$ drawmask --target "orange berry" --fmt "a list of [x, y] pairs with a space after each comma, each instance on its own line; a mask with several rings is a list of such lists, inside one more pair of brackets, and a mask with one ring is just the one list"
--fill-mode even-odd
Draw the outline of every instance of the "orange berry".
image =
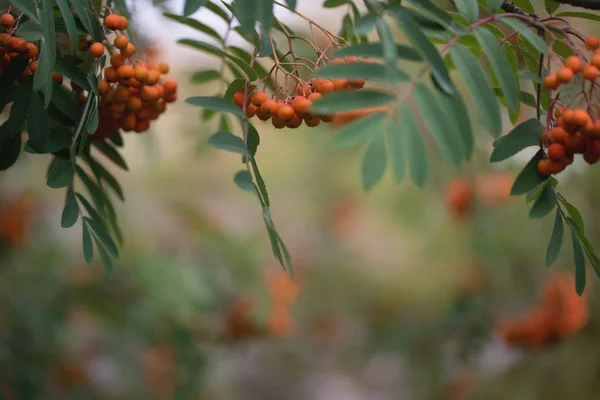
[[148, 120], [138, 120], [135, 125], [134, 130], [135, 132], [140, 133], [148, 130], [150, 126], [150, 124]]
[[570, 136], [568, 132], [567, 132], [561, 127], [557, 127], [552, 129], [548, 132], [548, 135], [553, 143], [559, 143], [565, 145], [568, 138]]
[[132, 57], [135, 53], [135, 47], [132, 43], [128, 43], [126, 47], [125, 48], [120, 50], [121, 54], [127, 58]]
[[595, 50], [599, 48], [597, 47], [600, 47], [600, 39], [597, 37], [593, 35], [586, 37], [586, 41], [585, 44], [587, 48], [591, 50]]
[[261, 106], [258, 110], [256, 114], [256, 115], [261, 121], [265, 121], [269, 120], [272, 116], [264, 111]]
[[560, 83], [556, 74], [548, 74], [544, 79], [544, 83], [546, 87], [552, 90], [554, 90], [558, 88]]
[[296, 87], [296, 94], [298, 95], [307, 96], [311, 94], [311, 88], [307, 85], [299, 83], [298, 83]]
[[122, 87], [116, 91], [115, 96], [115, 101], [120, 102], [127, 102], [128, 99], [130, 94], [128, 89], [124, 87]]
[[348, 88], [349, 86], [349, 81], [346, 79], [333, 79], [332, 82], [334, 86], [334, 90], [337, 91], [344, 90]]
[[305, 118], [304, 120], [307, 126], [311, 127], [315, 127], [319, 125], [321, 121], [321, 118], [317, 116], [312, 116], [308, 118]]
[[569, 83], [573, 80], [574, 76], [573, 71], [569, 68], [565, 67], [561, 67], [557, 72], [557, 77], [559, 82], [562, 83]]
[[149, 70], [148, 76], [145, 81], [145, 83], [149, 85], [153, 85], [159, 82], [160, 78], [160, 74], [158, 71], [152, 70], [150, 72]]
[[97, 58], [101, 57], [104, 53], [105, 48], [104, 48], [103, 44], [99, 42], [96, 42], [92, 44], [90, 48], [90, 52], [93, 57]]
[[168, 74], [170, 69], [168, 64], [164, 63], [160, 63], [162, 64], [159, 64], [159, 69], [158, 69], [161, 74]]
[[573, 118], [573, 122], [577, 125], [581, 127], [585, 126], [590, 119], [590, 115], [589, 114], [586, 110], [582, 109], [578, 109], [574, 110]]
[[17, 37], [18, 38], [14, 38], [12, 42], [12, 46], [16, 51], [20, 53], [24, 53], [28, 51], [27, 45], [27, 41], [23, 38]]
[[119, 19], [119, 24], [117, 28], [117, 30], [123, 31], [127, 29], [128, 27], [128, 19], [124, 16], [120, 16]]
[[129, 43], [129, 42], [128, 38], [124, 35], [118, 35], [114, 40], [113, 44], [117, 49], [122, 50], [126, 48]]
[[329, 93], [334, 91], [334, 85], [332, 81], [327, 79], [317, 79], [313, 82], [313, 86], [319, 93], [324, 94]]
[[592, 150], [588, 151], [583, 152], [583, 158], [588, 164], [592, 165], [596, 163], [600, 160], [600, 154]]
[[170, 80], [164, 82], [163, 87], [165, 93], [168, 94], [177, 92], [177, 88], [178, 88], [177, 82]]
[[286, 125], [288, 128], [295, 129], [299, 127], [302, 124], [303, 120], [299, 114], [293, 113], [292, 118], [288, 120]]
[[109, 15], [105, 17], [104, 24], [107, 29], [112, 30], [117, 30], [119, 27], [121, 23], [120, 16], [116, 14], [109, 14]]
[[261, 114], [267, 116], [267, 119], [278, 114], [278, 111], [280, 107], [275, 101], [271, 100], [266, 100], [260, 107]]
[[[239, 91], [234, 94], [233, 99], [235, 104], [239, 106], [237, 107], [243, 108], [244, 98], [244, 91]], [[246, 105], [250, 104], [250, 99], [249, 96], [246, 100]]]
[[292, 109], [293, 108], [295, 112], [301, 116], [307, 115], [309, 114], [309, 110], [312, 105], [312, 102], [307, 99], [306, 97], [302, 96], [297, 96], [292, 100], [291, 105]]
[[585, 149], [585, 140], [580, 133], [569, 135], [566, 141], [565, 145], [569, 153], [575, 154], [582, 153]]
[[272, 118], [272, 122], [273, 126], [277, 129], [281, 129], [285, 127], [286, 127], [287, 122], [280, 119], [276, 116], [273, 116]]
[[251, 118], [255, 116], [258, 110], [258, 108], [256, 105], [252, 104], [251, 104], [247, 106], [246, 111], [246, 116], [249, 118]]
[[594, 81], [599, 77], [600, 72], [598, 68], [590, 64], [587, 64], [583, 69], [583, 76], [585, 80]]
[[56, 72], [52, 72], [52, 78], [53, 82], [57, 84], [57, 85], [61, 85], [63, 82], [63, 77], [60, 73]]
[[544, 177], [548, 177], [552, 175], [552, 161], [549, 159], [543, 159], [539, 161], [538, 160], [537, 169], [537, 170], [540, 176]]
[[125, 114], [121, 121], [121, 125], [124, 130], [129, 131], [133, 130], [135, 127], [137, 121], [135, 115], [131, 113], [126, 113], [128, 114]]
[[600, 69], [600, 54], [596, 54], [594, 55], [593, 55], [590, 61], [590, 64], [599, 69]]
[[15, 22], [15, 18], [9, 13], [6, 13], [1, 16], [0, 17], [0, 25], [1, 25], [6, 28], [11, 28], [14, 26]]
[[366, 83], [364, 79], [352, 79], [348, 81], [348, 83], [351, 88], [358, 89], [364, 87], [365, 83]]
[[345, 56], [345, 61], [349, 63], [360, 62], [360, 58], [356, 56], [347, 56], [346, 58]]
[[556, 161], [560, 161], [566, 154], [566, 149], [564, 145], [558, 143], [554, 143], [549, 146], [547, 151], [548, 155], [549, 158]]
[[39, 53], [38, 47], [35, 44], [31, 43], [27, 43], [28, 55], [29, 58], [32, 59], [37, 57]]
[[570, 56], [566, 58], [564, 62], [564, 66], [572, 70], [573, 73], [576, 74], [581, 71], [582, 67], [582, 61], [576, 56]]
[[133, 78], [134, 71], [132, 66], [128, 65], [124, 65], [120, 67], [119, 67], [117, 71], [120, 79], [127, 80]]
[[134, 78], [139, 81], [143, 82], [147, 79], [149, 75], [149, 71], [148, 70], [145, 66], [141, 65], [137, 65], [134, 69]]
[[125, 64], [125, 59], [122, 55], [117, 53], [118, 54], [113, 54], [110, 59], [110, 62], [113, 67], [117, 68], [117, 69]]
[[150, 101], [158, 98], [158, 94], [157, 90], [153, 87], [149, 86], [143, 86], [140, 92], [140, 96], [142, 100]]
[[126, 104], [122, 103], [112, 103], [110, 107], [111, 112], [114, 114], [120, 114], [126, 111]]
[[98, 90], [101, 95], [103, 95], [109, 92], [110, 88], [110, 85], [107, 80], [103, 80], [98, 83]]
[[278, 118], [285, 121], [291, 121], [295, 114], [296, 115], [293, 108], [292, 107], [288, 105], [283, 105], [285, 106], [280, 107], [277, 113]]
[[29, 68], [32, 72], [36, 70], [38, 66], [38, 61], [36, 61], [38, 60], [34, 61], [29, 64]]
[[119, 76], [116, 69], [113, 67], [109, 67], [104, 70], [104, 75], [105, 79], [109, 82], [117, 82], [119, 78]]
[[138, 113], [142, 108], [142, 100], [138, 97], [131, 96], [127, 101], [127, 110], [131, 111], [133, 113]]
[[268, 97], [266, 93], [261, 91], [259, 91], [252, 94], [251, 99], [252, 104], [256, 106], [256, 107], [260, 107], [262, 104], [268, 100]]
[[320, 93], [316, 92], [311, 94], [306, 98], [310, 101], [313, 102], [314, 102], [322, 98], [323, 97]]

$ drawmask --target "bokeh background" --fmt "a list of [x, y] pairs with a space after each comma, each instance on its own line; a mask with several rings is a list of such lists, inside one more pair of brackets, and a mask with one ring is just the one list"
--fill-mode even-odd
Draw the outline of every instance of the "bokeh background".
[[[194, 85], [191, 78], [197, 70], [220, 67], [218, 60], [175, 44], [180, 37], [211, 39], [161, 17], [162, 9], [182, 13], [182, 1], [131, 3], [135, 31], [156, 49], [155, 59], [170, 63], [172, 78], [179, 82], [180, 98], [144, 135], [125, 134], [128, 173], [108, 166], [125, 188], [126, 202], [116, 206], [126, 240], [120, 260], [109, 274], [100, 263], [86, 266], [81, 251], [81, 228], [60, 229], [64, 193], [44, 186], [48, 157], [24, 155], [13, 169], [0, 174], [0, 399], [54, 399], [359, 400], [418, 399], [595, 399], [600, 388], [599, 307], [591, 271], [585, 298], [573, 296], [571, 250], [567, 239], [559, 262], [548, 270], [543, 265], [553, 219], [529, 220], [527, 203], [507, 195], [513, 180], [529, 154], [494, 166], [487, 163], [492, 141], [478, 124], [476, 156], [462, 175], [456, 176], [437, 156], [435, 147], [428, 147], [430, 179], [421, 190], [409, 181], [396, 185], [390, 175], [368, 195], [360, 190], [360, 150], [333, 151], [328, 145], [334, 133], [328, 127], [275, 131], [270, 125], [257, 123], [261, 136], [258, 158], [272, 201], [272, 217], [291, 252], [297, 276], [292, 282], [273, 258], [255, 198], [234, 186], [232, 176], [240, 167], [238, 156], [210, 149], [206, 140], [217, 129], [217, 120], [202, 121], [201, 112], [181, 100], [192, 95], [212, 95], [225, 89], [224, 84]], [[592, 243], [600, 247], [600, 219], [596, 210], [598, 171], [579, 161], [560, 177], [561, 190], [582, 211]], [[337, 33], [342, 13], [323, 9], [320, 0], [298, 0], [299, 11]], [[203, 10], [193, 16], [223, 33], [224, 23]], [[276, 15], [301, 33], [307, 27], [282, 9]], [[576, 27], [587, 34], [598, 29], [579, 20]], [[523, 108], [522, 119], [531, 117], [535, 110]], [[231, 44], [246, 46], [242, 40], [232, 35]], [[553, 325], [562, 333], [548, 334]]]

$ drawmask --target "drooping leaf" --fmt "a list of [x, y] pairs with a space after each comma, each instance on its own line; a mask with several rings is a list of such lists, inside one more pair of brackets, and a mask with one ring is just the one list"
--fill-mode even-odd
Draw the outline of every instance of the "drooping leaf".
[[545, 8], [548, 14], [552, 14], [560, 7], [560, 3], [556, 1], [552, 0], [545, 0], [544, 3]]
[[345, 5], [348, 3], [348, 0], [325, 0], [323, 4], [323, 7], [326, 8], [335, 8], [340, 6]]
[[426, 180], [428, 173], [428, 164], [425, 144], [421, 130], [415, 118], [414, 113], [408, 106], [402, 104], [399, 114], [399, 125], [401, 129], [401, 133], [405, 138], [407, 149], [408, 163], [409, 161], [411, 180], [419, 187], [423, 186]]
[[543, 190], [538, 197], [535, 202], [530, 212], [530, 218], [540, 218], [544, 217], [552, 211], [556, 205], [556, 196], [554, 191], [552, 185], [546, 184]]
[[86, 157], [87, 160], [93, 170], [95, 175], [97, 175], [100, 180], [108, 185], [121, 200], [121, 201], [125, 201], [124, 193], [120, 185], [114, 176], [100, 163], [91, 157]]
[[358, 109], [374, 108], [384, 106], [389, 104], [397, 98], [391, 93], [367, 89], [359, 91], [340, 91], [327, 94], [312, 104], [312, 111], [318, 114], [327, 114]]
[[346, 125], [339, 131], [333, 141], [332, 146], [339, 149], [357, 145], [366, 141], [374, 135], [378, 134], [383, 128], [383, 122], [386, 118], [387, 114], [380, 112], [376, 112], [361, 118]]
[[234, 179], [235, 184], [242, 189], [255, 194], [258, 194], [258, 190], [256, 186], [253, 181], [252, 176], [247, 170], [240, 170], [235, 174]]
[[600, 21], [600, 15], [592, 13], [586, 12], [562, 12], [555, 15], [557, 17], [562, 17], [577, 18], [586, 19], [594, 21]]
[[67, 1], [68, 0], [56, 0], [56, 4], [58, 5], [62, 18], [65, 24], [68, 35], [74, 50], [78, 53], [78, 42], [79, 34], [76, 27], [72, 12]]
[[12, 0], [12, 4], [30, 18], [35, 21], [39, 21], [38, 15], [36, 11], [36, 6], [34, 0]]
[[505, 99], [510, 110], [517, 110], [519, 106], [518, 92], [518, 88], [515, 76], [512, 71], [508, 60], [503, 52], [498, 40], [491, 32], [485, 29], [480, 28], [474, 30], [474, 34], [481, 46], [497, 77]]
[[556, 214], [551, 238], [547, 249], [546, 256], [546, 266], [548, 267], [552, 265], [557, 260], [560, 253], [563, 241], [564, 233], [564, 226], [560, 210], [557, 210]]
[[54, 67], [54, 71], [59, 73], [63, 75], [74, 82], [83, 89], [89, 92], [92, 90], [86, 74], [74, 63], [72, 59], [64, 56], [60, 57], [60, 56], [56, 58], [56, 63]]
[[119, 252], [117, 247], [115, 243], [108, 232], [103, 225], [94, 219], [92, 219], [85, 217], [88, 224], [92, 231], [94, 235], [100, 242], [102, 246], [97, 245], [98, 249], [104, 248], [114, 257], [119, 257]]
[[448, 122], [454, 125], [454, 130], [458, 135], [456, 139], [459, 143], [461, 148], [463, 157], [467, 160], [471, 158], [474, 148], [474, 137], [469, 114], [459, 91], [455, 90], [452, 95], [447, 95], [443, 93], [439, 92], [437, 97], [439, 101], [442, 110]]
[[518, 153], [528, 147], [539, 145], [539, 143], [544, 127], [537, 118], [532, 118], [516, 126], [512, 131], [496, 140], [494, 143], [494, 149], [490, 158], [490, 163], [499, 162], [507, 159]]
[[225, 112], [233, 114], [239, 116], [243, 116], [242, 110], [237, 105], [232, 102], [219, 97], [206, 96], [199, 96], [195, 97], [186, 98], [185, 102], [191, 105], [214, 111], [221, 112]]
[[53, 10], [53, 4], [52, 0], [41, 0], [40, 9], [40, 18], [43, 35], [41, 50], [38, 59], [39, 63], [34, 75], [33, 90], [41, 90], [44, 94], [44, 103], [46, 109], [49, 106], [52, 94], [52, 74], [56, 60], [56, 49], [55, 24]]
[[247, 125], [248, 132], [247, 133], [247, 147], [249, 151], [252, 156], [255, 156], [258, 147], [260, 143], [260, 136], [258, 132], [254, 127], [254, 126], [249, 123]]
[[453, 62], [462, 76], [475, 100], [476, 106], [479, 111], [486, 126], [494, 137], [498, 137], [501, 133], [502, 125], [499, 102], [490, 87], [489, 82], [476, 58], [473, 55], [465, 46], [457, 45], [450, 50], [450, 54]]
[[224, 150], [240, 154], [247, 157], [251, 157], [252, 156], [243, 140], [239, 137], [229, 132], [217, 132], [209, 138], [209, 144], [218, 149]]
[[425, 124], [437, 143], [443, 156], [449, 164], [453, 166], [456, 170], [459, 170], [462, 158], [462, 149], [460, 145], [460, 133], [455, 130], [456, 126], [446, 123], [444, 114], [440, 113], [439, 103], [436, 98], [428, 87], [422, 84], [417, 84], [413, 91], [415, 102], [419, 112], [423, 119]]
[[70, 119], [70, 121], [76, 123], [80, 121], [82, 117], [82, 112], [81, 108], [73, 98], [73, 96], [64, 89], [64, 87], [54, 84], [51, 101], [52, 105], [56, 107], [60, 112]]
[[362, 186], [364, 191], [369, 191], [381, 180], [385, 172], [387, 162], [386, 145], [385, 137], [383, 132], [378, 132], [367, 145], [363, 155], [362, 166]]
[[515, 180], [511, 189], [511, 195], [516, 196], [525, 194], [542, 182], [544, 178], [540, 176], [537, 170], [537, 165], [540, 160], [544, 158], [544, 154], [541, 150], [536, 153], [519, 174]]
[[257, 164], [256, 160], [252, 157], [251, 163], [258, 190], [261, 200], [267, 208], [270, 207], [270, 200], [264, 179], [263, 179]]
[[65, 204], [62, 212], [61, 219], [61, 227], [65, 228], [69, 228], [73, 226], [77, 221], [79, 217], [80, 212], [79, 207], [77, 200], [73, 191], [69, 190], [67, 193]]
[[82, 244], [84, 256], [87, 264], [91, 264], [93, 260], [94, 254], [92, 239], [90, 231], [88, 224], [84, 222], [82, 230]]
[[412, 45], [421, 55], [428, 64], [434, 77], [442, 90], [449, 94], [452, 92], [453, 86], [447, 69], [438, 51], [425, 35], [416, 21], [408, 13], [404, 12], [407, 9], [400, 7], [394, 12], [394, 16], [400, 26], [407, 36]]
[[57, 189], [66, 187], [73, 184], [74, 171], [72, 162], [69, 160], [65, 160], [55, 159], [51, 164], [48, 172], [47, 183], [48, 187]]
[[7, 123], [0, 126], [0, 171], [6, 170], [12, 166], [17, 160], [21, 152], [22, 136], [19, 134], [13, 137], [10, 137], [7, 130]]
[[169, 19], [180, 23], [210, 36], [218, 41], [222, 41], [221, 35], [212, 28], [205, 24], [195, 19], [170, 13], [163, 13], [163, 17], [164, 16]]
[[575, 267], [575, 287], [577, 294], [581, 296], [584, 291], [586, 283], [586, 278], [585, 259], [581, 243], [579, 241], [576, 235], [572, 232], [572, 237], [573, 255]]
[[500, 10], [500, 9], [504, 2], [504, 0], [486, 0], [487, 6], [488, 9], [493, 13], [495, 13]]
[[6, 124], [7, 133], [11, 138], [18, 135], [22, 132], [24, 123], [26, 119], [30, 101], [32, 94], [32, 80], [28, 79], [20, 85], [19, 90], [16, 91], [10, 112], [9, 118]]
[[585, 228], [582, 215], [578, 209], [572, 204], [567, 201], [563, 196], [559, 194], [558, 197], [561, 202], [566, 209], [569, 215], [576, 225], [578, 230], [583, 233], [585, 233]]
[[211, 82], [220, 79], [221, 77], [218, 71], [211, 69], [209, 70], [203, 70], [195, 72], [192, 77], [191, 82], [194, 84], [201, 84]]
[[50, 121], [46, 113], [41, 97], [39, 93], [34, 93], [30, 100], [27, 115], [27, 127], [30, 143], [33, 148], [39, 151], [43, 150], [46, 146], [50, 139]]
[[395, 119], [392, 119], [388, 125], [387, 134], [387, 139], [389, 151], [389, 157], [391, 161], [393, 171], [396, 182], [400, 183], [403, 181], [406, 174], [406, 160], [408, 151], [405, 151], [405, 147], [408, 142], [401, 131], [399, 124]]
[[197, 11], [202, 7], [206, 5], [210, 1], [206, 0], [185, 0], [183, 14], [186, 18], [193, 14]]
[[477, 21], [479, 13], [479, 6], [476, 0], [454, 0], [454, 4], [459, 12], [467, 21], [472, 22]]
[[118, 151], [112, 146], [108, 143], [104, 141], [98, 141], [93, 143], [96, 149], [97, 149], [115, 164], [127, 172], [128, 167], [126, 162]]
[[[230, 20], [231, 20], [227, 12], [222, 9], [214, 3], [210, 2], [206, 3], [206, 8], [222, 19], [228, 24], [229, 24]], [[188, 16], [190, 15], [185, 15]]]

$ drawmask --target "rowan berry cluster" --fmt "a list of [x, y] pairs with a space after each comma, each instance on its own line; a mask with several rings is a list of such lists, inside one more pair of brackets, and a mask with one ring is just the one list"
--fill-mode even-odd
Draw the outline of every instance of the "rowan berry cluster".
[[[112, 54], [110, 58], [110, 66], [104, 69], [103, 74], [104, 79], [98, 83], [98, 91], [100, 95], [99, 109], [99, 124], [97, 132], [92, 136], [93, 140], [100, 140], [114, 136], [121, 129], [127, 132], [133, 131], [140, 133], [149, 129], [151, 121], [156, 120], [166, 109], [167, 104], [177, 100], [177, 82], [170, 80], [163, 80], [163, 76], [169, 72], [169, 66], [165, 64], [153, 64], [149, 65], [142, 61], [134, 59], [135, 47], [122, 31], [128, 27], [128, 19], [113, 13], [106, 16], [103, 24], [108, 30], [117, 31], [109, 50]], [[89, 45], [89, 52], [93, 57], [98, 58], [104, 56], [106, 48], [103, 43], [97, 42]], [[80, 49], [86, 45], [85, 40], [80, 42]]]
[[[246, 98], [246, 114], [248, 118], [256, 117], [263, 121], [271, 120], [274, 127], [280, 129], [287, 127], [293, 129], [300, 127], [303, 122], [310, 127], [316, 127], [322, 122], [327, 123], [336, 121], [336, 115], [319, 115], [311, 111], [312, 103], [320, 99], [325, 94], [336, 91], [359, 89], [365, 86], [365, 79], [335, 79], [313, 78], [306, 82], [299, 79], [293, 94], [289, 94], [278, 91], [270, 97], [263, 91], [250, 92]], [[371, 62], [367, 59], [360, 59], [354, 56], [334, 59], [333, 63]], [[244, 91], [237, 91], [233, 99], [237, 107], [244, 108]]]
[[40, 51], [35, 43], [28, 42], [24, 39], [16, 36], [17, 30], [16, 20], [11, 13], [6, 13], [0, 16], [0, 24], [7, 32], [0, 33], [0, 76], [3, 74], [4, 70], [11, 62], [14, 58], [20, 55], [28, 59], [28, 65], [21, 76], [21, 80], [25, 79], [33, 75], [38, 65], [37, 57]]
[[531, 311], [520, 317], [505, 324], [501, 329], [504, 341], [510, 344], [532, 350], [542, 348], [554, 342], [566, 339], [579, 331], [588, 323], [590, 316], [586, 297], [580, 297], [573, 291], [574, 277], [570, 274], [557, 274], [548, 279], [543, 289], [538, 303]]
[[[596, 82], [600, 75], [600, 40], [595, 36], [591, 36], [586, 39], [586, 48], [594, 53], [588, 62], [575, 55], [567, 57], [562, 65], [557, 71], [546, 76], [544, 80], [545, 86], [551, 90], [557, 90], [562, 86], [573, 82], [577, 74], [581, 74], [583, 79], [581, 95], [585, 97], [587, 104], [587, 108], [571, 108], [560, 104], [559, 93], [551, 101], [551, 114], [548, 121], [548, 129], [542, 133], [541, 141], [547, 150], [547, 158], [538, 161], [538, 173], [545, 177], [560, 173], [573, 162], [575, 154], [582, 154], [584, 160], [590, 164], [596, 164], [600, 159], [600, 119], [598, 119], [598, 109], [590, 95], [598, 84]], [[589, 94], [586, 88], [586, 82], [590, 82]]]

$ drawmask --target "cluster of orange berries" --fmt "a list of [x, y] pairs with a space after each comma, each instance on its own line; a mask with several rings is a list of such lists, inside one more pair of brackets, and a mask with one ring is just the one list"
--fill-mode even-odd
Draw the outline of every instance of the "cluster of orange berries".
[[567, 84], [572, 82], [576, 74], [581, 72], [584, 79], [593, 82], [600, 76], [600, 39], [595, 36], [589, 36], [586, 40], [586, 48], [592, 51], [595, 51], [589, 62], [586, 65], [578, 56], [570, 56], [565, 59], [562, 67], [555, 73], [547, 75], [544, 80], [545, 85], [550, 89], [555, 90], [559, 88], [561, 84]]
[[585, 294], [581, 297], [574, 292], [574, 279], [572, 274], [557, 274], [548, 279], [545, 285], [539, 302], [533, 310], [518, 318], [505, 324], [501, 329], [503, 338], [506, 343], [532, 350], [543, 348], [554, 342], [563, 340], [573, 335], [586, 326], [590, 318], [589, 310]]
[[[148, 65], [142, 61], [133, 59], [135, 52], [135, 47], [122, 32], [114, 37], [113, 46], [119, 52], [114, 52], [110, 58], [110, 66], [104, 69], [103, 73], [104, 79], [98, 83], [98, 90], [100, 94], [99, 111], [99, 124], [97, 132], [93, 136], [94, 141], [112, 137], [121, 129], [127, 132], [133, 131], [140, 133], [149, 129], [151, 121], [156, 120], [166, 109], [167, 104], [177, 100], [177, 82], [170, 80], [162, 80], [162, 76], [169, 72], [169, 66], [165, 64], [156, 64]], [[105, 17], [104, 24], [107, 29], [116, 31], [122, 31], [128, 27], [128, 18], [113, 13]], [[103, 43], [97, 42], [88, 47], [92, 56], [98, 58], [104, 55], [105, 47]]]
[[[310, 111], [313, 102], [318, 100], [325, 94], [336, 91], [355, 89], [359, 89], [365, 86], [365, 79], [335, 79], [313, 78], [309, 81], [298, 83], [295, 89], [295, 95], [288, 101], [281, 98], [271, 99], [264, 91], [256, 91], [247, 95], [246, 102], [246, 116], [250, 118], [255, 116], [262, 121], [271, 120], [274, 127], [280, 129], [287, 127], [294, 129], [300, 127], [303, 122], [310, 127], [316, 127], [322, 122], [328, 123], [335, 121], [336, 115], [317, 115]], [[371, 61], [352, 56], [333, 60], [334, 64], [358, 62], [369, 62]], [[233, 99], [237, 107], [244, 108], [244, 91], [237, 91]]]
[[0, 24], [8, 31], [4, 33], [0, 33], [0, 77], [4, 71], [4, 69], [16, 56], [21, 55], [29, 60], [28, 66], [24, 71], [21, 78], [22, 79], [32, 76], [37, 68], [38, 64], [37, 58], [39, 53], [38, 47], [33, 43], [27, 42], [25, 39], [15, 36], [16, 32], [15, 26], [16, 22], [15, 18], [9, 13], [5, 13], [0, 16]]
[[[581, 154], [587, 163], [594, 164], [600, 160], [600, 119], [596, 118], [587, 110], [582, 108], [574, 109], [560, 106], [554, 110], [554, 127], [542, 133], [542, 142], [547, 148], [548, 158], [543, 159], [538, 162], [538, 172], [541, 176], [548, 177], [561, 172], [574, 161], [574, 154]], [[585, 81], [590, 81], [593, 86], [600, 75], [600, 39], [595, 36], [589, 36], [586, 40], [586, 48], [594, 52], [590, 60], [586, 65], [578, 56], [570, 56], [565, 59], [563, 65], [556, 73], [550, 74], [544, 80], [546, 86], [552, 90], [556, 90], [563, 84], [567, 84], [572, 82], [576, 74], [581, 73]]]

